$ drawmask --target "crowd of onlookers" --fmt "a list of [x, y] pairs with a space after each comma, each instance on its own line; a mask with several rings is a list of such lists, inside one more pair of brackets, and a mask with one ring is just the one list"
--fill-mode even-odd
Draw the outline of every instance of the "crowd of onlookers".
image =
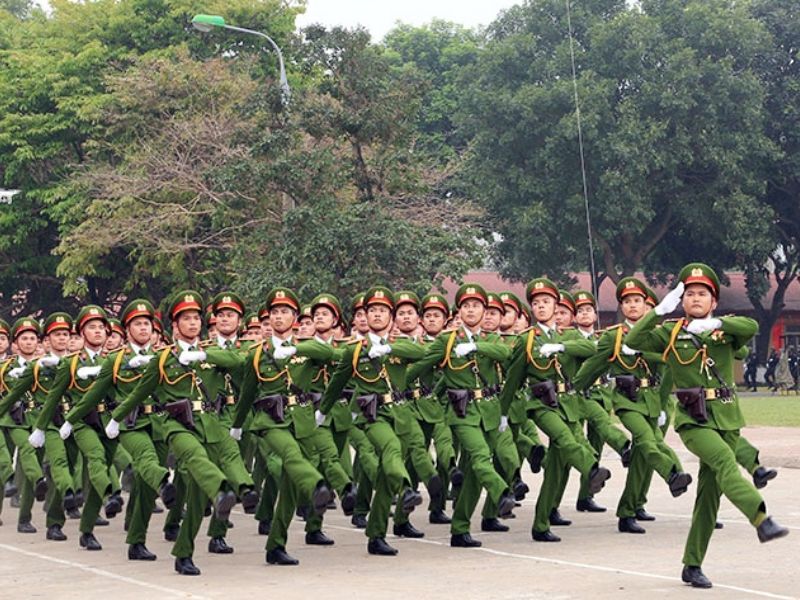
[[[772, 350], [767, 360], [762, 382], [771, 392], [800, 392], [800, 384], [798, 380], [800, 376], [800, 349], [794, 346], [789, 348], [784, 347], [783, 351]], [[759, 382], [757, 380], [759, 362], [755, 353], [751, 353], [745, 363], [744, 379], [746, 389], [750, 391], [758, 391]]]

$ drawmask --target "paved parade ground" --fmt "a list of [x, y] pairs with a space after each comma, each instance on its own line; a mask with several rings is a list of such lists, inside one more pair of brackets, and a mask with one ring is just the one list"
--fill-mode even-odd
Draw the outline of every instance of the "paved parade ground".
[[[265, 537], [256, 535], [256, 521], [236, 509], [231, 517], [236, 526], [227, 537], [236, 554], [225, 556], [207, 554], [204, 522], [194, 560], [204, 574], [193, 578], [175, 574], [169, 545], [159, 533], [165, 514], [154, 515], [148, 547], [160, 557], [153, 563], [127, 561], [121, 514], [107, 527], [94, 530], [105, 550], [94, 554], [78, 548], [77, 521], [68, 521], [64, 529], [68, 542], [47, 542], [41, 504], [36, 504], [33, 522], [40, 532], [31, 536], [15, 533], [16, 511], [5, 503], [0, 530], [0, 598], [101, 598], [115, 600], [150, 598], [322, 598], [332, 600], [339, 598], [557, 599], [576, 598], [800, 598], [800, 430], [792, 428], [746, 428], [747, 438], [762, 450], [762, 464], [779, 468], [779, 475], [763, 490], [769, 513], [792, 530], [790, 537], [764, 545], [758, 543], [755, 531], [724, 498], [719, 516], [725, 528], [715, 533], [703, 569], [716, 586], [711, 590], [693, 590], [680, 582], [681, 559], [695, 488], [679, 499], [671, 499], [665, 484], [655, 477], [647, 508], [658, 520], [645, 524], [647, 535], [618, 534], [613, 510], [625, 479], [618, 459], [607, 450], [604, 459], [614, 475], [597, 500], [611, 510], [603, 514], [576, 513], [574, 509], [578, 478], [573, 472], [561, 513], [575, 521], [571, 527], [552, 529], [564, 539], [559, 544], [533, 543], [530, 537], [533, 508], [541, 474], [524, 477], [533, 490], [510, 524], [511, 533], [479, 533], [479, 513], [473, 523], [474, 535], [483, 541], [483, 549], [450, 549], [448, 526], [428, 524], [425, 511], [412, 513], [412, 522], [427, 533], [424, 540], [386, 539], [401, 551], [394, 559], [367, 555], [364, 532], [353, 528], [339, 510], [326, 513], [325, 530], [337, 543], [328, 549], [303, 545], [303, 523], [295, 520], [290, 531], [289, 552], [301, 561], [300, 567], [267, 566], [264, 560]], [[672, 431], [668, 439], [694, 476], [698, 467]]]

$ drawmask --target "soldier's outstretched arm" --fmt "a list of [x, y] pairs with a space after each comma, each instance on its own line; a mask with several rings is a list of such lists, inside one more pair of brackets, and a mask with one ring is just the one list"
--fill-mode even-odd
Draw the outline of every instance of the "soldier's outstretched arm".
[[131, 393], [112, 413], [112, 417], [115, 421], [120, 422], [137, 406], [141, 405], [156, 389], [160, 378], [159, 355], [155, 355], [157, 356], [149, 362], [141, 378]]

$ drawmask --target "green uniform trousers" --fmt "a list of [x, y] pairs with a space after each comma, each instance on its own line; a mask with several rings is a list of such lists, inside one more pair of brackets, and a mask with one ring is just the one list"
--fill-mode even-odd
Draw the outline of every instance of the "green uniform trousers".
[[392, 425], [380, 415], [375, 423], [367, 424], [365, 430], [366, 436], [372, 444], [379, 460], [379, 466], [375, 483], [375, 492], [372, 501], [367, 523], [366, 534], [369, 539], [384, 538], [387, 531], [392, 499], [395, 495], [400, 494], [405, 487], [410, 487], [410, 477], [404, 465], [401, 443], [396, 435]]
[[735, 451], [740, 434], [738, 430], [723, 431], [705, 427], [685, 426], [678, 432], [686, 448], [700, 459], [696, 496], [691, 525], [684, 552], [683, 563], [689, 566], [701, 566], [714, 530], [721, 496], [724, 495], [754, 525], [760, 514], [766, 513], [765, 503], [753, 483], [742, 475], [736, 462]]
[[[244, 490], [254, 489], [254, 483], [251, 475], [246, 468], [241, 453], [239, 445], [236, 440], [228, 436], [221, 441], [213, 444], [207, 444], [207, 450], [209, 457], [224, 473], [229, 486], [237, 495], [241, 495]], [[225, 536], [228, 528], [227, 521], [221, 521], [212, 515], [209, 523], [208, 536], [213, 538]]]
[[309, 461], [290, 429], [278, 428], [263, 431], [263, 438], [272, 453], [283, 461], [278, 498], [271, 529], [265, 549], [270, 550], [280, 546], [285, 548], [287, 542], [288, 528], [294, 516], [298, 502], [309, 507], [315, 487], [323, 481], [323, 476]]
[[89, 426], [80, 426], [73, 431], [73, 438], [85, 460], [84, 467], [87, 478], [90, 484], [87, 490], [84, 486], [85, 502], [82, 512], [79, 529], [81, 533], [92, 533], [104, 499], [111, 494], [113, 489], [111, 471], [113, 460], [119, 441], [106, 438], [104, 433], [102, 439], [95, 429]]
[[533, 416], [538, 427], [548, 435], [550, 442], [545, 464], [543, 480], [537, 500], [533, 528], [537, 533], [549, 530], [549, 515], [556, 508], [564, 490], [565, 480], [568, 476], [570, 467], [577, 469], [582, 475], [588, 474], [597, 462], [597, 458], [584, 435], [580, 423], [576, 422], [570, 423], [566, 422], [559, 412], [547, 409], [536, 409]]
[[[426, 443], [425, 436], [418, 420], [414, 418], [409, 424], [409, 432], [402, 434], [398, 434], [405, 463], [408, 465], [407, 470], [409, 474], [413, 474], [426, 485], [438, 473]], [[393, 521], [397, 524], [403, 524], [409, 521], [408, 514], [402, 510], [402, 506], [397, 505]], [[414, 479], [412, 476], [412, 484]]]
[[486, 432], [480, 426], [470, 425], [453, 425], [452, 429], [460, 445], [464, 459], [463, 464], [464, 481], [455, 503], [451, 527], [451, 534], [469, 533], [470, 527], [470, 520], [479, 499], [482, 488], [487, 490], [488, 499], [494, 504], [494, 516], [496, 516], [496, 507], [503, 493], [509, 489], [508, 483], [495, 469], [493, 455], [499, 436], [497, 431]]
[[17, 450], [17, 461], [21, 468], [24, 476], [20, 486], [20, 505], [18, 522], [29, 522], [31, 518], [31, 511], [34, 499], [32, 493], [33, 487], [37, 481], [43, 477], [43, 471], [41, 465], [41, 460], [43, 456], [43, 451], [34, 449], [27, 440], [30, 432], [27, 428], [10, 428], [6, 430], [14, 446]]
[[164, 465], [166, 459], [167, 447], [163, 442], [153, 441], [149, 428], [120, 432], [120, 445], [132, 456], [134, 472], [134, 483], [129, 499], [128, 528], [126, 540], [127, 544], [145, 543], [147, 530], [154, 506], [160, 487], [169, 478], [169, 472]]
[[[509, 486], [512, 482], [520, 477], [520, 469], [521, 465], [519, 453], [511, 430], [510, 428], [503, 432], [496, 430], [488, 433], [496, 467], [498, 472]], [[491, 496], [487, 496], [482, 513], [482, 518], [497, 518], [497, 502]]]
[[[586, 439], [598, 458], [602, 455], [603, 446], [607, 444], [619, 454], [623, 452], [629, 441], [625, 433], [615, 426], [608, 412], [599, 402], [590, 398], [583, 401], [583, 408], [587, 424]], [[582, 474], [578, 500], [588, 499], [590, 495], [588, 482], [588, 474]]]
[[657, 424], [657, 418], [651, 418], [634, 411], [618, 410], [617, 414], [627, 430], [631, 432], [633, 439], [631, 462], [626, 478], [626, 483], [617, 507], [617, 517], [621, 518], [634, 517], [637, 509], [642, 508], [640, 504], [643, 494], [642, 490], [646, 484], [649, 488], [650, 473], [654, 470], [666, 482], [672, 473], [684, 470], [674, 451], [664, 442], [663, 435]]

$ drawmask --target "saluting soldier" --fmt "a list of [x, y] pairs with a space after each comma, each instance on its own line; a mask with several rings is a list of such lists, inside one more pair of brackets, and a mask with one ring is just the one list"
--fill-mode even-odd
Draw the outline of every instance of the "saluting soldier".
[[636, 519], [637, 505], [641, 496], [642, 483], [650, 466], [667, 484], [674, 498], [686, 492], [692, 480], [691, 476], [685, 472], [676, 454], [664, 441], [658, 425], [658, 418], [662, 408], [656, 377], [661, 360], [657, 355], [641, 353], [626, 345], [626, 337], [631, 327], [644, 316], [646, 309], [646, 285], [635, 277], [626, 277], [619, 281], [615, 292], [625, 321], [605, 331], [598, 342], [596, 354], [585, 362], [575, 380], [576, 388], [585, 389], [600, 376], [607, 375], [613, 383], [612, 401], [616, 415], [633, 437], [633, 452], [625, 486], [617, 507], [618, 527], [620, 532], [642, 534], [646, 532]]
[[480, 496], [481, 488], [485, 489], [495, 509], [492, 515], [507, 519], [511, 514], [515, 504], [514, 496], [507, 481], [496, 470], [493, 459], [494, 452], [502, 433], [507, 431], [508, 417], [502, 416], [498, 399], [498, 366], [508, 359], [511, 352], [496, 333], [482, 332], [481, 327], [488, 300], [485, 290], [477, 284], [466, 283], [457, 290], [455, 301], [462, 326], [441, 333], [427, 348], [424, 358], [408, 369], [408, 378], [413, 381], [436, 367], [441, 370], [441, 384], [448, 398], [447, 419], [465, 455], [463, 484], [456, 500], [451, 526], [451, 547], [479, 547], [482, 543], [470, 536], [470, 520]]
[[[0, 364], [0, 393], [3, 397], [0, 401], [0, 426], [10, 438], [18, 453], [17, 458], [23, 473], [17, 529], [18, 533], [36, 533], [36, 529], [31, 522], [32, 517], [31, 510], [35, 500], [44, 501], [48, 486], [42, 468], [43, 452], [35, 450], [27, 440], [41, 408], [42, 393], [37, 397], [31, 390], [32, 370], [30, 366], [35, 360], [40, 331], [38, 322], [30, 318], [23, 318], [16, 321], [9, 333], [17, 348], [17, 354], [9, 357]], [[55, 323], [48, 319], [45, 326], [51, 332], [59, 328], [64, 332], [70, 327], [62, 315], [63, 324]], [[18, 386], [20, 390], [12, 395], [11, 391]], [[58, 362], [51, 358], [47, 362]], [[9, 474], [13, 476], [13, 469]]]
[[247, 355], [241, 393], [230, 434], [235, 439], [241, 439], [242, 427], [250, 416], [251, 407], [255, 409], [249, 428], [251, 433], [259, 437], [283, 463], [278, 500], [266, 547], [266, 560], [268, 564], [295, 565], [299, 562], [286, 552], [288, 529], [298, 503], [310, 505], [317, 514], [324, 513], [333, 494], [320, 473], [311, 463], [309, 456], [303, 451], [299, 439], [308, 437], [315, 428], [312, 405], [310, 419], [299, 403], [309, 401], [297, 396], [313, 375], [312, 366], [324, 364], [333, 354], [332, 347], [314, 340], [296, 342], [292, 337], [292, 328], [299, 310], [299, 302], [294, 292], [285, 288], [275, 288], [267, 296], [266, 304], [273, 336], [252, 348]]
[[[691, 525], [683, 557], [682, 580], [695, 587], [708, 588], [712, 585], [701, 568], [716, 521], [720, 498], [723, 493], [746, 517], [755, 528], [762, 543], [788, 535], [789, 530], [776, 523], [767, 513], [765, 502], [752, 483], [741, 474], [736, 463], [735, 450], [744, 420], [736, 393], [733, 377], [734, 352], [748, 342], [758, 331], [757, 321], [746, 317], [729, 316], [718, 318], [713, 315], [718, 301], [720, 289], [719, 280], [713, 269], [703, 263], [691, 263], [680, 271], [678, 284], [656, 307], [637, 322], [624, 340], [630, 348], [644, 352], [661, 352], [672, 374], [678, 400], [675, 421], [675, 428], [684, 444], [700, 461], [697, 492]], [[681, 305], [685, 316], [659, 325], [664, 317]]]
[[407, 388], [406, 363], [420, 359], [424, 353], [422, 347], [406, 339], [389, 340], [395, 303], [394, 295], [387, 287], [375, 286], [366, 292], [364, 302], [369, 329], [366, 338], [355, 340], [346, 346], [323, 397], [319, 412], [323, 420], [340, 398], [345, 388], [352, 380], [355, 384], [353, 401], [363, 414], [355, 422], [363, 427], [379, 458], [380, 464], [366, 530], [369, 554], [394, 555], [398, 552], [385, 541], [392, 496], [399, 495], [398, 508], [409, 514], [423, 501], [421, 495], [411, 487], [410, 477], [403, 463], [401, 443], [394, 431], [394, 415], [395, 403], [402, 398]]
[[539, 428], [547, 434], [550, 441], [545, 466], [544, 478], [537, 501], [532, 533], [534, 541], [557, 542], [561, 539], [550, 531], [550, 519], [570, 466], [588, 476], [590, 494], [598, 493], [612, 474], [598, 463], [598, 459], [586, 440], [579, 423], [582, 416], [581, 397], [571, 392], [570, 375], [574, 374], [578, 362], [594, 354], [594, 344], [573, 329], [558, 331], [555, 321], [555, 311], [560, 295], [557, 286], [547, 278], [537, 278], [528, 283], [525, 291], [537, 324], [521, 334], [515, 345], [501, 398], [503, 414], [507, 414], [519, 388], [527, 384], [531, 393], [527, 410]]
[[202, 297], [196, 291], [188, 290], [175, 294], [168, 309], [176, 344], [159, 350], [155, 358], [149, 362], [142, 377], [128, 397], [113, 411], [112, 418], [106, 426], [106, 433], [111, 439], [119, 435], [120, 423], [137, 407], [143, 412], [158, 413], [159, 425], [179, 468], [185, 469], [187, 481], [186, 510], [172, 553], [176, 557], [174, 570], [183, 575], [200, 575], [200, 569], [193, 564], [194, 540], [200, 527], [208, 498], [213, 500], [214, 516], [226, 522], [236, 499], [236, 493], [229, 488], [225, 474], [210, 458], [205, 446], [219, 441], [228, 435], [215, 414], [216, 407], [208, 395], [203, 379], [207, 370], [216, 365], [236, 367], [238, 360], [229, 353], [216, 348], [201, 349], [199, 345], [204, 305]]

